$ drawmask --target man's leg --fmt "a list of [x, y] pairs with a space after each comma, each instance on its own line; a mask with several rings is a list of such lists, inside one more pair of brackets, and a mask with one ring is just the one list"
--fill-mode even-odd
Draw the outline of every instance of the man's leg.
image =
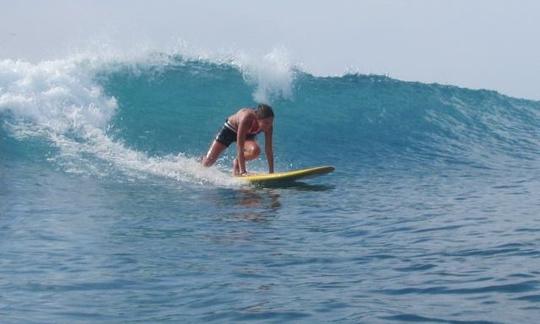
[[208, 152], [204, 158], [203, 156], [202, 162], [203, 166], [207, 167], [211, 166], [215, 163], [219, 156], [219, 155], [228, 147], [223, 144], [215, 140], [214, 140], [210, 147]]
[[255, 159], [259, 156], [260, 152], [260, 148], [255, 140], [246, 140], [244, 146], [244, 155], [246, 160], [251, 160]]

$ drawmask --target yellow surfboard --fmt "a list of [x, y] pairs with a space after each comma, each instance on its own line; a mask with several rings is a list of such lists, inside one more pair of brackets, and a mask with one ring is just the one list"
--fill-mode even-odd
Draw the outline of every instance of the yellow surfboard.
[[255, 183], [259, 184], [279, 182], [290, 182], [301, 179], [322, 175], [333, 172], [335, 168], [331, 166], [322, 166], [316, 167], [295, 170], [283, 172], [277, 172], [270, 174], [255, 174], [246, 176], [238, 177], [241, 179], [251, 183]]

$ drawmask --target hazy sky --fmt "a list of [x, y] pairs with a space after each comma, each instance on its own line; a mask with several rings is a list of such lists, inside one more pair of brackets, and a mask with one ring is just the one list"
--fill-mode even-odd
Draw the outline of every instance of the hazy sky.
[[64, 57], [74, 50], [102, 42], [121, 49], [132, 49], [143, 44], [164, 48], [172, 46], [180, 40], [193, 47], [208, 51], [242, 51], [256, 55], [267, 53], [276, 48], [285, 48], [294, 63], [300, 64], [309, 72], [325, 75], [339, 74], [349, 70], [365, 73], [387, 74], [398, 79], [450, 84], [473, 88], [493, 89], [512, 96], [540, 99], [540, 1], [526, 0], [356, 0], [312, 1], [306, 0], [271, 0], [266, 1], [248, 0], [131, 1], [123, 0], [84, 1], [70, 0], [40, 1], [0, 0], [0, 58], [20, 58], [34, 61]]

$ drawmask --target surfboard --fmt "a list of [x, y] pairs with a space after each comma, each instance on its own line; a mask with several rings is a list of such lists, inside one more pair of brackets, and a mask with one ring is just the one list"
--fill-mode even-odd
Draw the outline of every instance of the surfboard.
[[282, 182], [290, 182], [295, 181], [301, 179], [309, 178], [326, 174], [333, 172], [335, 168], [331, 166], [321, 166], [317, 167], [294, 170], [284, 172], [280, 172], [261, 174], [256, 174], [239, 177], [238, 178], [246, 181], [250, 183], [260, 184]]

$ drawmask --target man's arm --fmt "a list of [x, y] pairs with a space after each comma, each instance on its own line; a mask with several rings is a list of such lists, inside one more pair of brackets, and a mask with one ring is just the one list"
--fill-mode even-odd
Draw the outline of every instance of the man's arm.
[[274, 173], [274, 167], [273, 146], [273, 142], [272, 138], [273, 134], [273, 126], [269, 131], [265, 133], [265, 154], [268, 162], [269, 172], [270, 173]]

